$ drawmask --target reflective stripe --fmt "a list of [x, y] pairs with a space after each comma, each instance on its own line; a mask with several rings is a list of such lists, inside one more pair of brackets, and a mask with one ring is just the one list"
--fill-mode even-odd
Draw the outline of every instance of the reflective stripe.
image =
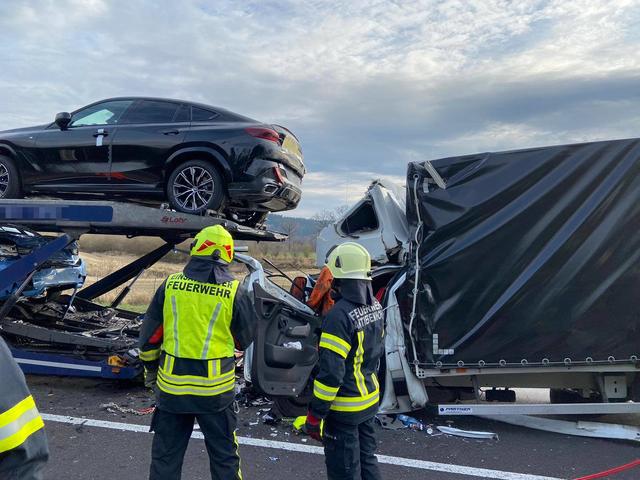
[[238, 439], [237, 438], [236, 431], [234, 430], [233, 434], [235, 449], [235, 453], [238, 459], [238, 469], [237, 473], [240, 480], [243, 480], [241, 469], [241, 459], [239, 453]]
[[210, 361], [209, 362], [209, 371], [210, 373], [209, 377], [212, 378], [216, 377], [216, 376], [220, 375], [221, 369], [221, 363], [219, 359], [214, 359]]
[[140, 351], [139, 358], [143, 361], [152, 361], [157, 360], [160, 356], [161, 350], [162, 349], [158, 348], [156, 349], [145, 351]]
[[333, 351], [338, 354], [344, 358], [346, 358], [350, 352], [351, 346], [345, 341], [339, 337], [334, 335], [323, 332], [321, 336], [319, 347], [327, 349]]
[[358, 345], [354, 359], [354, 375], [356, 382], [356, 384], [361, 396], [365, 397], [369, 394], [368, 389], [367, 391], [364, 375], [362, 374], [361, 367], [363, 361], [364, 347], [363, 348], [364, 340], [364, 331], [358, 331], [357, 334], [358, 341]]
[[348, 341], [345, 340], [338, 336], [325, 332], [323, 332], [321, 336], [321, 340], [331, 340], [335, 343], [342, 346], [345, 351], [349, 352], [351, 348], [351, 346]]
[[206, 361], [207, 357], [210, 343], [213, 331], [214, 325], [219, 315], [223, 303], [217, 303], [214, 309], [213, 313], [209, 322], [207, 334], [204, 345], [201, 358]]
[[331, 387], [321, 383], [317, 378], [314, 382], [314, 396], [322, 400], [330, 402], [334, 400], [340, 387]]
[[164, 372], [170, 374], [173, 372], [174, 358], [173, 356], [167, 354], [165, 357], [165, 360], [163, 368]]
[[330, 408], [335, 411], [350, 412], [355, 412], [365, 410], [377, 404], [379, 400], [379, 390], [377, 390], [366, 396], [360, 397], [336, 397]]
[[16, 448], [22, 444], [34, 433], [45, 426], [39, 414], [32, 396], [28, 396], [10, 409], [0, 415], [0, 453]]
[[158, 372], [159, 378], [166, 382], [176, 385], [191, 385], [201, 387], [210, 387], [219, 385], [235, 379], [235, 372], [231, 371], [217, 377], [211, 378], [197, 376], [183, 375], [173, 375], [159, 370]]
[[158, 387], [163, 391], [170, 394], [177, 395], [215, 396], [234, 389], [235, 383], [235, 378], [232, 378], [229, 382], [220, 385], [214, 388], [210, 387], [180, 386], [176, 386], [166, 383], [159, 375], [158, 382]]
[[376, 373], [372, 373], [372, 380], [374, 384], [375, 388], [375, 390], [379, 390], [379, 382]]
[[171, 302], [173, 317], [173, 332], [174, 352], [171, 353], [175, 356], [179, 356], [178, 331], [178, 316], [176, 298], [175, 296], [171, 296]]
[[158, 370], [157, 386], [164, 392], [176, 395], [185, 395], [212, 396], [221, 394], [233, 389], [235, 384], [235, 368], [233, 367], [228, 371], [218, 375], [220, 368], [220, 359], [213, 360], [208, 363], [208, 374], [206, 377], [193, 375], [178, 375], [173, 373], [174, 368], [175, 358], [167, 354], [165, 360], [163, 367]]

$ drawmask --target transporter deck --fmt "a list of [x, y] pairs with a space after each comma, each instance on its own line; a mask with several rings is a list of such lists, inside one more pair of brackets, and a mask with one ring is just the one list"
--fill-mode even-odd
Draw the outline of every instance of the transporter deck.
[[19, 199], [0, 200], [0, 223], [14, 223], [30, 227], [37, 231], [48, 232], [63, 232], [78, 236], [86, 233], [95, 234], [137, 236], [151, 236], [173, 240], [185, 238], [208, 226], [220, 224], [225, 227], [236, 240], [253, 241], [284, 241], [288, 237], [281, 233], [244, 226], [224, 218], [208, 215], [193, 215], [160, 208], [113, 201], [98, 201]]

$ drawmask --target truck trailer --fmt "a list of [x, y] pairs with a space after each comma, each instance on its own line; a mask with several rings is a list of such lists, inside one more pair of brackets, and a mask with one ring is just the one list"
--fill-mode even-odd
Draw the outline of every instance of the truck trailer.
[[383, 290], [387, 329], [382, 412], [413, 410], [431, 402], [448, 402], [478, 396], [481, 388], [488, 388], [487, 398], [513, 401], [513, 387], [551, 388], [551, 401], [604, 403], [637, 400], [640, 395], [638, 370], [640, 317], [637, 301], [640, 282], [640, 139], [628, 139], [485, 153], [409, 163], [405, 186], [399, 187], [374, 180], [363, 198], [337, 221], [318, 234], [317, 257], [320, 264], [333, 244], [354, 240], [368, 248], [374, 261], [374, 290]]

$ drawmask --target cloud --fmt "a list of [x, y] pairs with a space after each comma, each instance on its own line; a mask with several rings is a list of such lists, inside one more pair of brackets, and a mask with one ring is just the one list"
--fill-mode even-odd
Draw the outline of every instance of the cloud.
[[331, 210], [354, 203], [361, 198], [373, 180], [381, 180], [402, 186], [405, 179], [403, 170], [397, 175], [381, 175], [375, 172], [355, 171], [347, 175], [341, 172], [311, 172], [306, 175], [303, 181], [303, 197], [305, 201], [295, 211], [285, 212], [285, 215], [309, 217], [316, 213], [326, 210]]
[[489, 150], [632, 136], [640, 130], [640, 56], [636, 55], [640, 44], [640, 3], [636, 0], [598, 1], [522, 0], [515, 3], [503, 0], [381, 1], [199, 1], [34, 1], [3, 0], [0, 6], [0, 129], [46, 122], [58, 111], [70, 110], [94, 100], [117, 95], [155, 95], [191, 99], [225, 107], [252, 117], [289, 126], [301, 139], [309, 171], [299, 215], [333, 205], [352, 200], [350, 190], [362, 190], [372, 176], [388, 175], [402, 179], [408, 161]]

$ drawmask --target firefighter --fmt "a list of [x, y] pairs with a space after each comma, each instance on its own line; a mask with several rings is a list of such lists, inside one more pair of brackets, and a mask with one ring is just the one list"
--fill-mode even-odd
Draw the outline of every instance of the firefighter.
[[375, 454], [376, 438], [374, 428], [374, 418], [378, 408], [380, 391], [376, 373], [383, 350], [384, 325], [382, 308], [373, 295], [371, 280], [371, 258], [366, 249], [357, 243], [349, 242], [340, 245], [330, 252], [326, 263], [333, 276], [336, 302], [323, 321], [319, 349], [319, 368], [313, 384], [313, 395], [305, 425], [306, 432], [324, 443], [326, 471], [330, 480], [376, 480], [381, 479]]
[[11, 353], [4, 340], [0, 337], [0, 478], [4, 479], [27, 480], [39, 480], [43, 478], [42, 470], [49, 456], [47, 441], [44, 429], [44, 424], [27, 386], [24, 375], [12, 357]]
[[234, 256], [234, 243], [230, 233], [220, 225], [204, 228], [197, 236], [191, 246], [190, 259], [182, 272], [169, 276], [156, 293], [145, 315], [140, 338], [140, 356], [145, 366], [145, 383], [157, 390], [157, 407], [150, 426], [154, 433], [150, 479], [174, 480], [180, 478], [184, 456], [196, 419], [205, 438], [212, 478], [223, 480], [242, 479], [236, 434], [236, 415], [233, 408], [235, 393], [235, 349], [244, 350], [252, 341], [251, 305], [249, 298], [229, 272], [229, 266]]

